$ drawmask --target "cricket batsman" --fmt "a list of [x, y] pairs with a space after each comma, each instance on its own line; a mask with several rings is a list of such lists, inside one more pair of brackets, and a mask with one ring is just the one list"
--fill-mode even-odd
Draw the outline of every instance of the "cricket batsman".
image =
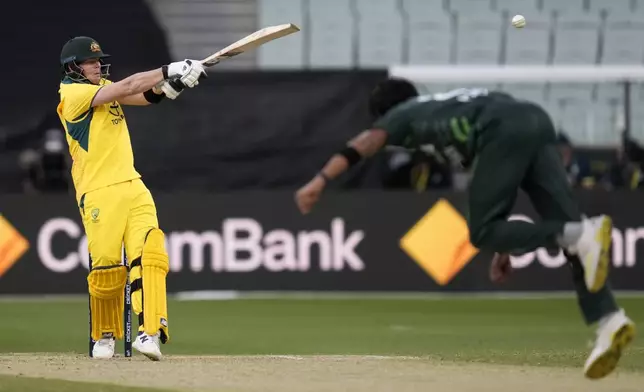
[[[572, 193], [556, 144], [556, 132], [548, 114], [536, 104], [520, 100], [501, 92], [490, 92], [484, 89], [460, 89], [441, 94], [419, 95], [414, 85], [407, 80], [392, 78], [377, 84], [370, 97], [369, 109], [375, 120], [371, 128], [360, 133], [330, 159], [317, 175], [296, 192], [295, 199], [300, 212], [307, 214], [319, 199], [327, 183], [363, 159], [371, 156], [387, 145], [416, 149], [423, 145], [432, 145], [472, 170], [470, 183], [467, 220], [472, 244], [480, 249], [496, 253], [491, 272], [492, 279], [500, 281], [509, 274], [509, 254], [521, 254], [543, 247], [551, 249], [562, 248], [568, 258], [581, 312], [587, 325], [597, 324], [597, 339], [584, 367], [585, 376], [591, 379], [603, 378], [613, 371], [624, 349], [635, 336], [635, 325], [617, 305], [607, 282], [612, 223], [610, 217], [602, 215], [590, 218], [582, 216]], [[507, 221], [520, 188], [526, 192], [543, 220], [534, 224], [521, 221]]]
[[[139, 320], [138, 333], [132, 347], [152, 360], [161, 360], [160, 342], [165, 344], [169, 339], [166, 293], [166, 276], [169, 270], [169, 259], [165, 249], [164, 234], [159, 227], [154, 200], [134, 166], [133, 153], [127, 124], [122, 106], [158, 104], [165, 98], [176, 99], [185, 87], [194, 88], [206, 74], [199, 61], [187, 60], [172, 63], [153, 70], [134, 74], [117, 82], [108, 81], [110, 65], [105, 61], [109, 56], [93, 38], [81, 36], [65, 42], [60, 55], [61, 75], [57, 113], [65, 130], [70, 154], [73, 160], [71, 171], [75, 188], [77, 203], [88, 241], [90, 269], [87, 279], [90, 298], [91, 336], [96, 341], [92, 353], [93, 358], [110, 358], [114, 355], [115, 339], [123, 339], [124, 290], [129, 267], [132, 293], [132, 307]], [[123, 243], [129, 266], [124, 266], [121, 261]]]

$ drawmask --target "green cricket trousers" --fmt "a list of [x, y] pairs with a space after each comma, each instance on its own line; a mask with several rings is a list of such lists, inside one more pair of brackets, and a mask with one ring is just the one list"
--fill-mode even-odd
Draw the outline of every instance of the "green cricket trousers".
[[[517, 101], [504, 101], [490, 104], [481, 115], [480, 125], [482, 129], [477, 137], [473, 174], [469, 188], [468, 223], [472, 243], [480, 249], [501, 253], [521, 254], [543, 247], [558, 250], [557, 238], [566, 222], [580, 222], [581, 214], [568, 181], [563, 163], [557, 149], [555, 128], [548, 114], [540, 107], [532, 103]], [[585, 286], [583, 268], [578, 258], [567, 254], [569, 264], [581, 311], [587, 324], [596, 322], [606, 314], [618, 309], [608, 284], [597, 293], [590, 293]], [[507, 221], [520, 189], [527, 194], [541, 218], [538, 222]]]

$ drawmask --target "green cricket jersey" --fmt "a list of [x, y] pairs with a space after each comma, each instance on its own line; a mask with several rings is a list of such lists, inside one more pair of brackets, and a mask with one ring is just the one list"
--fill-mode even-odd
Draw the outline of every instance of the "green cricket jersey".
[[423, 145], [432, 144], [437, 150], [456, 154], [458, 159], [464, 162], [472, 160], [474, 153], [474, 142], [477, 135], [483, 128], [484, 124], [480, 120], [484, 110], [491, 102], [514, 100], [511, 96], [500, 92], [491, 92], [485, 89], [459, 89], [448, 92], [418, 96], [399, 104], [375, 122], [372, 128], [385, 130], [388, 134], [387, 144], [412, 149], [416, 149]]

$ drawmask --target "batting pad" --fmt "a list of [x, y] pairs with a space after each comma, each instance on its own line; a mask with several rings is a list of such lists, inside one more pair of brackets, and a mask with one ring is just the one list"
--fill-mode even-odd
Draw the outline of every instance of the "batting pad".
[[125, 266], [115, 266], [111, 268], [106, 268], [94, 269], [89, 273], [87, 278], [90, 296], [91, 326], [91, 335], [94, 340], [99, 340], [104, 333], [112, 333], [116, 339], [123, 339], [123, 322], [124, 289], [127, 277], [127, 270]]
[[141, 260], [143, 288], [143, 309], [144, 329], [145, 333], [152, 335], [156, 334], [158, 330], [161, 330], [161, 340], [164, 344], [169, 338], [167, 315], [166, 282], [166, 276], [169, 271], [169, 259], [165, 248], [164, 233], [158, 229], [152, 229], [148, 235], [143, 248]]

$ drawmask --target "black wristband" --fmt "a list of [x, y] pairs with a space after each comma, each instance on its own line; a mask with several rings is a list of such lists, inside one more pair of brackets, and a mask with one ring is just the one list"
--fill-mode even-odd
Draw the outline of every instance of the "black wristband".
[[164, 79], [168, 79], [168, 65], [163, 65], [162, 67], [162, 71], [163, 77]]
[[165, 94], [157, 94], [152, 90], [154, 89], [149, 89], [143, 93], [143, 95], [148, 102], [151, 103], [156, 104], [158, 103], [165, 98]]
[[346, 158], [348, 162], [350, 167], [358, 163], [362, 158], [362, 157], [358, 151], [354, 148], [350, 146], [347, 146], [338, 152], [338, 153]]

